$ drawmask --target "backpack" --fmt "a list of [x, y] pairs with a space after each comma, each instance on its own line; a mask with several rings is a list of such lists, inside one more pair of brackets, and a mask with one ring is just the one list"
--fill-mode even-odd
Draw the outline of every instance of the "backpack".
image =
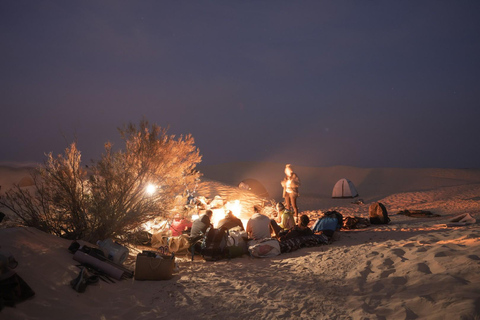
[[329, 230], [332, 231], [338, 230], [343, 227], [343, 217], [339, 212], [335, 211], [328, 211], [324, 213], [323, 217], [317, 220], [312, 228], [312, 231], [316, 232]]
[[379, 202], [375, 202], [370, 205], [369, 210], [369, 215], [370, 223], [373, 224], [387, 224], [390, 222], [390, 218], [388, 216], [387, 210], [383, 204]]
[[248, 237], [245, 231], [230, 230], [228, 233], [227, 242], [226, 253], [228, 258], [233, 258], [238, 257], [243, 255], [243, 254], [248, 252], [246, 240]]
[[345, 216], [343, 227], [346, 229], [359, 229], [369, 227], [370, 223], [369, 219], [353, 216], [347, 216], [346, 218]]
[[218, 229], [211, 227], [208, 228], [201, 244], [201, 253], [203, 257], [206, 261], [216, 261], [225, 258], [227, 253], [226, 249], [227, 245], [227, 232], [224, 228]]

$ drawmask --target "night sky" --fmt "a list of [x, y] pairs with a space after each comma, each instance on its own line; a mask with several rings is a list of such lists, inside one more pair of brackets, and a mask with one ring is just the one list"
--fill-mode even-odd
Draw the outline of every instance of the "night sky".
[[137, 123], [144, 117], [152, 123], [170, 127], [170, 134], [192, 134], [206, 164], [242, 161], [263, 161], [312, 166], [345, 165], [363, 167], [480, 167], [480, 1], [204, 1], [39, 1], [1, 0], [0, 5], [0, 100], [1, 112], [0, 139], [0, 161], [43, 161], [47, 152], [61, 153], [76, 137], [84, 160], [99, 159], [106, 141], [122, 147], [117, 128], [128, 122]]

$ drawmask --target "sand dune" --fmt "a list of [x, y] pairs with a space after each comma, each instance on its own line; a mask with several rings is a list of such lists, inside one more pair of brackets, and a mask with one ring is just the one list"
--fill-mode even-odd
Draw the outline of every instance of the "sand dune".
[[[336, 209], [345, 215], [367, 216], [369, 202], [380, 200], [388, 207], [392, 221], [389, 225], [370, 227], [365, 229], [340, 232], [339, 239], [330, 245], [308, 248], [266, 259], [257, 259], [246, 256], [212, 263], [197, 259], [192, 262], [184, 255], [178, 256], [179, 272], [172, 280], [158, 282], [122, 281], [112, 284], [102, 282], [88, 287], [86, 293], [78, 293], [70, 288], [69, 282], [79, 272], [67, 248], [71, 242], [30, 228], [0, 228], [0, 249], [12, 252], [20, 263], [16, 270], [36, 292], [35, 297], [12, 308], [6, 308], [0, 312], [0, 318], [11, 319], [233, 319], [275, 319], [279, 318], [326, 319], [480, 319], [480, 230], [478, 223], [463, 227], [447, 228], [445, 224], [449, 218], [461, 213], [468, 213], [480, 220], [480, 171], [468, 169], [369, 169], [345, 167], [321, 168], [297, 167], [297, 171], [302, 181], [300, 208], [314, 218], [321, 211]], [[205, 180], [198, 191], [211, 196], [216, 194], [233, 195], [234, 185], [246, 178], [254, 178], [262, 182], [273, 197], [279, 197], [283, 165], [271, 164], [239, 163], [207, 167], [202, 167], [205, 177], [217, 181]], [[351, 199], [331, 199], [329, 195], [335, 181], [344, 176], [354, 182], [365, 204], [353, 204]], [[414, 218], [394, 214], [403, 209], [429, 210], [442, 216], [433, 218]], [[257, 201], [255, 197], [245, 192], [245, 201]]]

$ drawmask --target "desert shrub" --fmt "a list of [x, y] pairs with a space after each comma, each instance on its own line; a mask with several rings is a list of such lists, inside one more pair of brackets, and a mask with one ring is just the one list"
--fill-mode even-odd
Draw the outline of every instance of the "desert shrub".
[[[123, 150], [114, 151], [110, 143], [105, 143], [105, 152], [99, 161], [92, 161], [89, 173], [81, 165], [81, 155], [74, 142], [66, 149], [64, 154], [53, 157], [50, 153], [43, 165], [31, 173], [34, 184], [29, 190], [16, 185], [0, 199], [0, 205], [7, 207], [27, 226], [32, 226], [68, 239], [82, 239], [93, 241], [110, 237], [124, 236], [152, 218], [167, 216], [174, 204], [173, 200], [197, 183], [200, 174], [194, 169], [202, 159], [191, 135], [177, 137], [168, 134], [167, 130], [155, 125], [150, 126], [146, 120], [142, 120], [138, 127], [132, 124], [127, 125], [119, 130], [125, 145]], [[145, 191], [150, 185], [155, 187], [150, 194]]]
[[84, 185], [86, 171], [81, 168], [80, 161], [80, 153], [76, 147], [76, 143], [72, 143], [69, 147], [65, 149], [65, 154], [55, 157], [50, 153], [42, 166], [32, 170], [30, 175], [35, 185], [26, 188], [16, 185], [0, 199], [0, 205], [7, 207], [19, 218], [24, 225], [31, 226], [56, 235], [68, 238], [82, 238], [88, 227]]

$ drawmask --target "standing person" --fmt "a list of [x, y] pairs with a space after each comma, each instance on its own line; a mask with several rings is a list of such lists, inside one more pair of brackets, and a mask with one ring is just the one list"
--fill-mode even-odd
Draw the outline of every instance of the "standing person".
[[291, 164], [287, 164], [285, 168], [285, 177], [282, 181], [281, 184], [283, 188], [283, 196], [285, 200], [285, 207], [289, 210], [293, 209], [296, 218], [296, 222], [298, 222], [298, 216], [297, 197], [299, 196], [299, 192], [300, 180], [297, 174], [293, 172], [293, 168]]

